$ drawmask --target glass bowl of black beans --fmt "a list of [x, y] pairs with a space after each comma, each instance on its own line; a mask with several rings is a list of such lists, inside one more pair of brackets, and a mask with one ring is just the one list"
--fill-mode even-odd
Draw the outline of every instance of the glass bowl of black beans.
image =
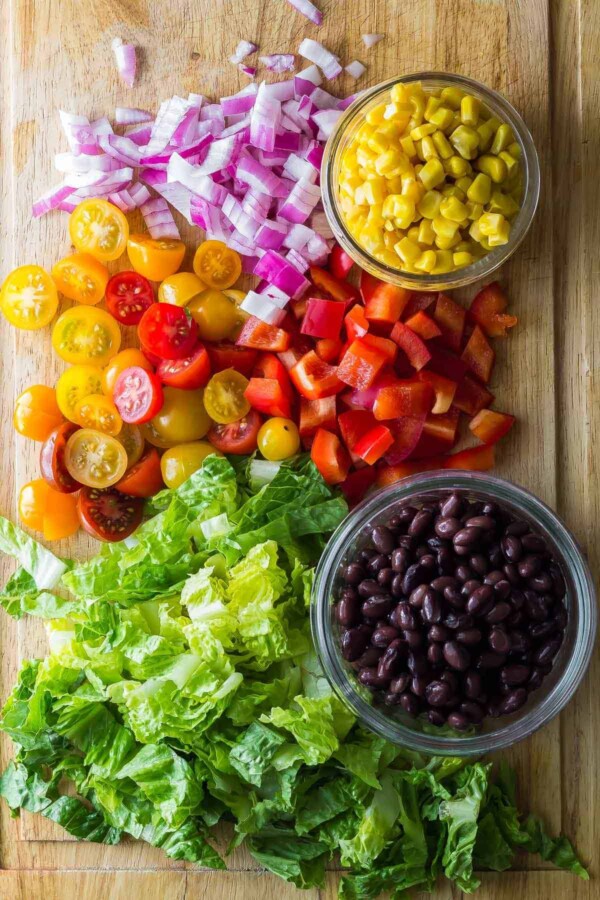
[[589, 664], [596, 630], [596, 598], [589, 569], [575, 540], [556, 514], [531, 493], [511, 482], [482, 473], [443, 471], [410, 477], [381, 491], [355, 508], [334, 534], [323, 555], [317, 571], [311, 606], [311, 623], [317, 651], [326, 674], [335, 691], [368, 729], [397, 744], [430, 754], [475, 755], [510, 746], [533, 733], [557, 715], [573, 695]]

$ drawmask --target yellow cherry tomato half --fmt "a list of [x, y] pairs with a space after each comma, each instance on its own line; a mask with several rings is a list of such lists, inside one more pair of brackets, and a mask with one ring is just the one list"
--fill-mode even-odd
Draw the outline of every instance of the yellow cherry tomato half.
[[52, 267], [52, 276], [58, 290], [66, 297], [77, 302], [88, 305], [95, 305], [101, 301], [104, 296], [109, 277], [108, 269], [98, 260], [88, 253], [75, 253], [61, 260]]
[[280, 461], [295, 455], [299, 450], [300, 438], [297, 426], [292, 420], [280, 417], [273, 417], [264, 422], [258, 433], [258, 448], [265, 459], [272, 461]]
[[33, 385], [22, 392], [16, 399], [13, 417], [13, 424], [16, 431], [23, 436], [36, 441], [45, 441], [49, 434], [65, 420], [57, 402], [56, 390], [45, 385]]
[[231, 340], [235, 340], [239, 334], [244, 324], [251, 315], [241, 308], [242, 303], [246, 297], [246, 292], [235, 289], [228, 289], [223, 291], [223, 292], [229, 299], [233, 301], [236, 307], [236, 327], [235, 325], [230, 334]]
[[212, 423], [204, 404], [204, 390], [184, 390], [165, 386], [163, 390], [163, 405], [159, 413], [149, 422], [142, 426], [142, 432], [147, 441], [155, 446], [162, 448], [168, 448], [180, 444], [199, 440], [205, 436]]
[[121, 372], [128, 368], [136, 366], [141, 368], [148, 372], [152, 372], [153, 368], [150, 362], [138, 348], [128, 348], [117, 353], [110, 361], [107, 367], [104, 369], [102, 378], [103, 382], [103, 391], [107, 396], [112, 397], [115, 383]]
[[127, 220], [122, 211], [106, 200], [94, 198], [85, 200], [77, 206], [70, 216], [69, 223], [69, 233], [76, 250], [90, 254], [95, 258], [104, 262], [116, 260], [122, 255], [126, 248], [129, 235], [129, 228]]
[[214, 374], [205, 388], [204, 401], [207, 412], [214, 421], [221, 424], [228, 424], [243, 418], [250, 410], [251, 406], [244, 394], [249, 382], [247, 378], [232, 368]]
[[77, 424], [84, 428], [91, 428], [113, 436], [118, 435], [123, 424], [120, 414], [111, 399], [103, 394], [92, 394], [80, 400], [75, 407], [74, 416]]
[[141, 457], [144, 451], [145, 443], [141, 430], [138, 426], [124, 423], [121, 430], [117, 436], [117, 440], [123, 445], [127, 454], [127, 464], [128, 468], [132, 467]]
[[68, 537], [76, 533], [79, 528], [79, 519], [77, 511], [77, 494], [63, 493], [54, 490], [42, 479], [36, 479], [22, 486], [19, 496], [18, 504], [19, 518], [25, 526], [41, 532], [46, 540], [56, 540]]
[[120, 480], [127, 468], [127, 454], [123, 444], [114, 437], [94, 429], [83, 428], [74, 432], [67, 442], [65, 450], [65, 465], [70, 475], [77, 481], [86, 486], [98, 488], [106, 488]]
[[121, 340], [121, 332], [118, 324], [110, 314], [103, 310], [88, 306], [75, 306], [63, 312], [54, 325], [52, 333], [52, 344], [57, 354], [65, 361], [72, 364], [92, 364], [105, 367], [119, 349]]
[[183, 261], [185, 254], [185, 246], [182, 241], [173, 239], [153, 239], [149, 235], [139, 234], [131, 234], [127, 243], [127, 250], [129, 259], [134, 270], [151, 281], [160, 282], [177, 272]]
[[187, 308], [198, 325], [198, 333], [201, 340], [211, 341], [215, 342], [229, 338], [239, 323], [238, 309], [235, 303], [220, 290], [212, 289], [206, 289], [188, 302]]
[[186, 272], [178, 272], [166, 278], [160, 285], [158, 291], [158, 298], [159, 302], [163, 302], [182, 307], [186, 306], [191, 299], [201, 292], [205, 290], [206, 286], [194, 273]]
[[13, 270], [7, 277], [2, 286], [0, 293], [0, 307], [6, 319], [15, 327], [26, 330], [35, 330], [46, 326], [53, 319], [58, 307], [58, 293], [53, 279], [43, 268], [33, 265], [26, 265]]
[[197, 276], [209, 287], [217, 289], [230, 288], [240, 276], [242, 271], [242, 264], [240, 255], [220, 241], [209, 240], [204, 242], [197, 248], [193, 262], [193, 269]]
[[76, 365], [69, 368], [59, 377], [56, 387], [56, 395], [58, 407], [64, 416], [72, 422], [78, 425], [75, 415], [75, 410], [79, 402], [89, 395], [102, 394], [102, 371], [98, 366], [86, 365]]
[[212, 454], [223, 456], [211, 444], [205, 441], [197, 441], [178, 445], [166, 450], [161, 459], [161, 469], [163, 480], [168, 488], [177, 488], [201, 467], [206, 457]]

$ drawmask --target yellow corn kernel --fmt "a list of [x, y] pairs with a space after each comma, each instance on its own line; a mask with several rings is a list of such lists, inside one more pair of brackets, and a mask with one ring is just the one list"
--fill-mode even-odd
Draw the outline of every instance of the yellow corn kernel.
[[421, 250], [418, 245], [412, 241], [406, 236], [395, 245], [394, 249], [403, 262], [407, 264], [413, 264], [418, 260], [421, 255]]
[[475, 169], [488, 175], [494, 183], [498, 184], [503, 182], [507, 175], [507, 169], [506, 164], [503, 160], [496, 156], [485, 154], [477, 159], [475, 163]]
[[459, 156], [454, 155], [447, 159], [444, 159], [443, 167], [445, 172], [456, 178], [469, 174], [472, 170], [470, 163], [466, 160]]
[[437, 130], [435, 125], [433, 125], [430, 123], [425, 123], [415, 128], [410, 132], [410, 136], [414, 141], [418, 141], [423, 139], [423, 137], [433, 134]]
[[422, 272], [431, 273], [436, 264], [436, 252], [433, 250], [427, 250], [421, 254], [419, 258], [414, 262], [415, 269]]
[[489, 202], [491, 195], [491, 180], [489, 176], [483, 173], [479, 173], [475, 177], [470, 187], [467, 192], [468, 199], [476, 203], [485, 204]]
[[375, 258], [386, 265], [391, 267], [398, 268], [398, 256], [390, 249], [385, 248], [374, 252]]
[[421, 142], [421, 147], [422, 155], [425, 161], [432, 158], [438, 158], [438, 154], [437, 149], [432, 139], [432, 136], [425, 136]]
[[441, 184], [444, 180], [445, 175], [443, 166], [439, 159], [430, 159], [418, 173], [418, 177], [427, 191]]
[[502, 123], [498, 128], [491, 146], [490, 151], [492, 154], [497, 155], [508, 147], [514, 140], [514, 135], [511, 127], [506, 123]]
[[340, 197], [340, 206], [342, 210], [347, 216], [351, 213], [355, 206], [353, 197], [346, 196]]
[[362, 183], [359, 177], [356, 175], [347, 177], [340, 181], [340, 192], [344, 194], [353, 198], [356, 190], [360, 185]]
[[466, 95], [461, 102], [460, 113], [462, 123], [467, 126], [476, 127], [479, 121], [481, 104], [477, 98], [471, 95]]
[[366, 115], [366, 122], [370, 125], [378, 125], [382, 123], [384, 119], [386, 104], [382, 103], [372, 108]]
[[[385, 125], [395, 125], [396, 136], [397, 135], [401, 134], [406, 128], [410, 119], [410, 112], [402, 111], [397, 104], [387, 104], [386, 111], [384, 118]], [[382, 126], [379, 126], [378, 130], [382, 130]]]
[[383, 239], [381, 229], [367, 225], [360, 233], [359, 242], [368, 252], [372, 253], [376, 250], [383, 249]]
[[351, 222], [347, 219], [347, 225], [349, 230], [351, 234], [356, 240], [360, 240], [360, 235], [366, 226], [366, 218], [362, 217], [361, 219], [356, 219]]
[[460, 241], [460, 236], [461, 235], [457, 234], [452, 237], [436, 236], [435, 241], [435, 245], [438, 249], [443, 250], [447, 250], [454, 249]]
[[403, 233], [396, 230], [393, 226], [392, 220], [386, 220], [386, 226], [388, 223], [392, 226], [391, 230], [384, 230], [383, 235], [383, 243], [386, 248], [392, 250], [397, 242], [403, 237]]
[[428, 218], [423, 218], [420, 223], [418, 230], [418, 243], [430, 246], [434, 243], [435, 237], [435, 233], [433, 230], [431, 222]]
[[[425, 192], [425, 189], [419, 182], [412, 180], [404, 182], [402, 191], [402, 195], [411, 199], [416, 206], [420, 201]], [[415, 215], [413, 214], [413, 220]]]
[[463, 159], [474, 159], [477, 155], [479, 144], [479, 136], [475, 130], [468, 126], [461, 124], [452, 132], [449, 138], [450, 142]]
[[508, 243], [510, 235], [510, 225], [508, 221], [504, 220], [500, 227], [493, 235], [489, 235], [488, 239], [490, 247], [500, 246]]
[[453, 254], [448, 250], [438, 250], [436, 253], [436, 264], [431, 271], [431, 274], [443, 274], [452, 271], [454, 267], [453, 262]]
[[362, 145], [358, 147], [356, 157], [357, 155], [357, 163], [359, 167], [367, 167], [371, 164], [373, 164], [375, 159], [376, 159], [376, 155], [369, 151], [365, 146]]
[[439, 156], [445, 159], [450, 158], [454, 152], [452, 147], [443, 132], [438, 130], [431, 137], [432, 141], [436, 148]]
[[395, 141], [400, 137], [402, 130], [397, 122], [393, 121], [386, 121], [376, 129], [378, 133]]
[[401, 103], [408, 102], [409, 94], [406, 88], [406, 85], [402, 83], [396, 83], [392, 88], [390, 92], [391, 100], [396, 103]]
[[449, 220], [439, 215], [432, 220], [432, 227], [437, 237], [447, 238], [450, 239], [454, 238], [458, 230], [458, 223]]
[[420, 229], [418, 225], [413, 225], [408, 229], [407, 233], [407, 237], [413, 242], [418, 243], [419, 239], [419, 233]]
[[455, 197], [462, 201], [466, 200], [466, 196], [463, 191], [455, 185], [447, 185], [441, 189], [441, 193], [443, 197]]
[[377, 129], [366, 144], [366, 147], [378, 156], [386, 151], [390, 145], [390, 140], [379, 132]]
[[410, 101], [412, 108], [412, 115], [411, 117], [418, 126], [423, 122], [423, 120], [426, 104], [425, 95], [416, 93], [410, 97]]
[[503, 160], [507, 168], [507, 179], [516, 173], [519, 169], [519, 163], [507, 150], [499, 152], [499, 159]]
[[478, 203], [468, 200], [466, 204], [468, 218], [473, 221], [478, 220], [483, 213], [484, 209], [482, 204]]
[[498, 233], [506, 220], [503, 215], [496, 213], [485, 213], [479, 218], [478, 222], [481, 233], [485, 236], [489, 236]]
[[496, 116], [490, 116], [487, 120], [489, 125], [495, 133], [502, 123]]
[[370, 138], [374, 131], [374, 129], [372, 126], [365, 122], [359, 128], [356, 133], [355, 140], [358, 144], [364, 144]]
[[442, 106], [434, 112], [429, 121], [442, 131], [445, 131], [451, 127], [454, 122], [454, 114], [451, 109]]
[[356, 190], [354, 196], [354, 203], [358, 206], [368, 206], [364, 193], [364, 186], [367, 182], [362, 182], [360, 186]]
[[489, 124], [489, 122], [485, 122], [477, 127], [477, 132], [479, 136], [479, 149], [485, 152], [490, 148], [494, 137], [494, 130]]
[[469, 265], [474, 261], [474, 257], [470, 252], [466, 251], [453, 252], [453, 263], [456, 268], [460, 268]]
[[433, 95], [429, 95], [425, 108], [424, 117], [427, 121], [431, 121], [430, 117], [433, 115], [440, 106], [442, 102], [440, 98]]
[[399, 175], [387, 179], [387, 188], [388, 194], [400, 194], [402, 191], [402, 177]]
[[464, 92], [457, 87], [447, 87], [442, 90], [440, 95], [442, 102], [453, 110], [457, 110], [460, 108]]
[[521, 158], [522, 154], [521, 145], [515, 141], [509, 145], [507, 149], [510, 154], [514, 158], [518, 160]]
[[504, 194], [499, 190], [495, 190], [492, 194], [491, 199], [487, 208], [487, 212], [500, 213], [507, 218], [512, 218], [519, 210], [519, 204], [509, 195]]
[[[390, 219], [385, 219], [384, 224], [384, 230], [387, 232], [394, 232], [395, 230], [395, 226], [392, 220]], [[384, 235], [384, 242], [386, 238], [386, 235]]]
[[444, 198], [441, 202], [439, 211], [442, 217], [456, 223], [460, 223], [467, 218], [467, 207], [455, 196], [444, 197]]
[[383, 153], [379, 155], [375, 161], [375, 171], [380, 175], [384, 175], [389, 178], [400, 174], [407, 169], [409, 165], [409, 161], [405, 154], [400, 150], [393, 148], [389, 148]]
[[440, 192], [433, 190], [428, 190], [423, 196], [418, 205], [417, 209], [421, 216], [427, 219], [432, 219], [438, 214], [442, 198]]
[[361, 167], [356, 171], [361, 181], [361, 183], [366, 180], [373, 170], [371, 167], [373, 163], [370, 163], [368, 168], [366, 167]]
[[458, 252], [473, 252], [473, 242], [465, 240], [461, 240], [453, 249], [455, 253]]
[[387, 197], [384, 202], [382, 212], [384, 218], [393, 218], [399, 228], [407, 229], [412, 223], [415, 212], [415, 203], [410, 197], [395, 194]]
[[466, 195], [468, 190], [472, 183], [473, 179], [467, 176], [464, 176], [456, 180], [455, 185], [458, 188]]
[[403, 151], [407, 156], [410, 159], [414, 158], [417, 154], [416, 148], [414, 142], [410, 136], [406, 136], [400, 139], [400, 145]]
[[382, 228], [385, 222], [385, 220], [382, 214], [382, 203], [377, 203], [370, 206], [367, 216], [367, 225]]

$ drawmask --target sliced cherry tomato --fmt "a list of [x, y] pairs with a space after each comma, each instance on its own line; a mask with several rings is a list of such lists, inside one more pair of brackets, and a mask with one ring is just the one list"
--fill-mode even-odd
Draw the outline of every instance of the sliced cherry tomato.
[[468, 366], [471, 371], [483, 382], [487, 383], [490, 379], [495, 360], [495, 353], [488, 341], [482, 329], [477, 325], [474, 329], [463, 351], [461, 358]]
[[171, 239], [154, 239], [144, 234], [131, 234], [127, 243], [127, 253], [133, 269], [140, 274], [151, 281], [160, 282], [177, 272], [181, 265], [185, 254], [185, 246], [182, 241]]
[[485, 332], [488, 337], [506, 337], [508, 328], [514, 327], [518, 320], [515, 316], [504, 313], [508, 305], [508, 301], [498, 282], [493, 282], [485, 287], [476, 295], [471, 304], [469, 314]]
[[95, 258], [104, 262], [118, 259], [125, 250], [129, 234], [129, 228], [127, 220], [123, 212], [106, 200], [94, 198], [86, 200], [79, 204], [71, 214], [69, 221], [69, 232], [72, 242], [77, 250], [91, 254]]
[[130, 271], [124, 271], [113, 275], [110, 279], [106, 288], [106, 300], [109, 313], [122, 325], [131, 326], [139, 324], [143, 314], [155, 301], [154, 292], [150, 282], [143, 276], [136, 272]]
[[44, 385], [33, 385], [22, 392], [16, 399], [13, 420], [15, 430], [23, 436], [36, 441], [45, 441], [52, 431], [64, 421], [62, 412], [58, 404], [55, 390]]
[[369, 465], [373, 465], [390, 449], [394, 442], [394, 438], [389, 428], [383, 425], [376, 425], [360, 438], [355, 445], [353, 452]]
[[203, 344], [198, 344], [192, 356], [185, 359], [175, 360], [162, 360], [157, 369], [157, 374], [162, 383], [166, 385], [186, 390], [194, 390], [205, 386], [209, 381], [211, 374], [210, 360], [206, 349]]
[[111, 399], [103, 394], [93, 394], [81, 399], [74, 408], [74, 417], [77, 424], [85, 428], [91, 428], [115, 436], [120, 432], [123, 422], [117, 408]]
[[302, 357], [290, 372], [290, 378], [301, 396], [312, 400], [332, 396], [342, 390], [344, 386], [337, 374], [338, 368], [322, 361], [313, 350]]
[[197, 324], [200, 338], [207, 341], [218, 341], [231, 338], [236, 330], [239, 330], [240, 322], [237, 304], [222, 291], [214, 289], [206, 289], [190, 300], [187, 307], [192, 317]]
[[172, 387], [165, 387], [163, 392], [164, 400], [161, 410], [155, 417], [143, 426], [143, 433], [149, 443], [162, 448], [169, 448], [182, 443], [186, 443], [198, 440], [204, 437], [208, 431], [212, 423], [204, 404], [204, 391], [200, 390], [194, 391], [177, 389]]
[[127, 470], [125, 474], [117, 484], [116, 489], [129, 496], [144, 498], [151, 497], [164, 487], [161, 471], [161, 459], [156, 449], [152, 447], [148, 449], [136, 463]]
[[338, 437], [325, 429], [319, 428], [316, 433], [311, 448], [311, 458], [326, 482], [330, 484], [338, 484], [345, 480], [348, 474], [350, 466], [350, 458]]
[[73, 535], [79, 529], [79, 520], [77, 514], [77, 499], [75, 495], [63, 493], [54, 490], [42, 479], [37, 479], [24, 485], [20, 492], [18, 505], [20, 518], [24, 525], [31, 528], [42, 532], [45, 540], [58, 540]]
[[248, 414], [237, 421], [230, 424], [214, 424], [208, 433], [208, 439], [213, 446], [223, 453], [237, 455], [244, 455], [253, 453], [257, 448], [257, 438], [262, 422], [262, 417], [252, 408]]
[[196, 275], [210, 288], [223, 289], [231, 287], [241, 275], [242, 265], [240, 255], [229, 248], [221, 241], [209, 240], [202, 243], [197, 249], [194, 257], [193, 268]]
[[355, 287], [347, 282], [338, 280], [331, 273], [324, 269], [316, 266], [311, 266], [309, 271], [312, 283], [323, 293], [335, 300], [348, 303], [359, 299], [359, 292]]
[[86, 305], [95, 305], [101, 301], [105, 294], [109, 276], [108, 268], [88, 253], [75, 253], [61, 260], [52, 267], [52, 276], [58, 290], [67, 298]]
[[237, 346], [230, 342], [218, 342], [220, 343], [206, 345], [211, 364], [211, 368], [213, 372], [218, 372], [228, 368], [233, 368], [240, 372], [247, 377], [249, 377], [257, 359], [258, 354], [258, 350]]
[[162, 477], [167, 487], [172, 489], [178, 487], [202, 466], [205, 458], [212, 454], [222, 456], [221, 452], [210, 443], [206, 441], [196, 441], [178, 445], [165, 451], [161, 459], [161, 465]]
[[127, 454], [122, 444], [114, 437], [95, 430], [86, 428], [75, 431], [67, 441], [65, 456], [65, 465], [72, 478], [84, 485], [91, 487], [108, 487], [116, 483], [124, 474], [127, 467]]
[[103, 541], [114, 542], [123, 540], [132, 534], [140, 524], [143, 516], [143, 500], [137, 497], [127, 496], [113, 487], [102, 489], [91, 487], [84, 487], [80, 492], [77, 507], [78, 516], [82, 526], [92, 536]]
[[144, 438], [139, 427], [125, 423], [117, 436], [117, 440], [123, 445], [127, 454], [127, 463], [128, 467], [133, 466], [141, 457], [144, 451], [145, 443]]
[[102, 381], [103, 391], [107, 396], [112, 397], [115, 385], [119, 376], [125, 369], [137, 366], [149, 372], [153, 372], [153, 365], [147, 358], [142, 351], [136, 348], [128, 348], [117, 353], [110, 361], [107, 367], [103, 370]]
[[57, 354], [65, 361], [72, 364], [84, 364], [89, 363], [104, 367], [119, 350], [121, 339], [121, 333], [118, 325], [108, 313], [95, 307], [85, 306], [75, 306], [62, 313], [55, 324], [52, 333], [52, 344]]
[[206, 285], [194, 273], [186, 272], [179, 272], [169, 276], [160, 284], [158, 291], [158, 300], [161, 302], [183, 307], [187, 305], [190, 300], [206, 289]]
[[192, 355], [198, 340], [198, 327], [196, 323], [183, 308], [163, 303], [155, 303], [150, 306], [143, 315], [138, 327], [139, 338], [143, 349], [149, 351], [162, 359], [173, 360], [186, 358]]
[[113, 392], [114, 403], [123, 421], [129, 424], [141, 424], [149, 421], [161, 410], [163, 403], [163, 392], [160, 380], [158, 376], [138, 366], [125, 369], [118, 377]]
[[516, 420], [514, 416], [487, 409], [483, 409], [470, 422], [469, 427], [473, 434], [486, 444], [491, 444], [495, 443], [503, 437], [512, 427]]
[[279, 353], [287, 350], [291, 342], [291, 335], [281, 328], [266, 323], [251, 315], [244, 325], [236, 341], [237, 346]]
[[299, 428], [300, 434], [303, 438], [310, 437], [314, 434], [319, 427], [332, 431], [335, 431], [337, 427], [336, 404], [336, 396], [330, 396], [330, 397], [312, 400], [301, 398], [300, 403], [300, 409]]
[[36, 479], [23, 485], [19, 493], [18, 504], [18, 508], [19, 518], [23, 525], [37, 531], [43, 531], [44, 520], [48, 496], [50, 488], [44, 479]]
[[345, 280], [350, 272], [354, 265], [354, 261], [350, 255], [340, 246], [336, 244], [331, 251], [329, 259], [329, 268], [334, 277], [339, 280]]
[[64, 422], [53, 430], [42, 445], [40, 453], [40, 469], [42, 477], [53, 489], [62, 493], [72, 493], [78, 490], [81, 486], [69, 473], [65, 465], [65, 453], [67, 441], [76, 430], [78, 426], [70, 422]]
[[424, 368], [431, 359], [431, 354], [425, 342], [408, 325], [396, 320], [389, 337], [397, 344], [406, 355], [412, 367], [418, 371]]
[[339, 337], [345, 312], [345, 304], [339, 301], [319, 298], [309, 298], [307, 302], [307, 309], [302, 324], [301, 333], [313, 337], [335, 339]]
[[440, 292], [433, 312], [433, 316], [442, 333], [439, 341], [450, 350], [456, 353], [460, 351], [466, 320], [466, 310], [444, 294]]
[[289, 458], [297, 453], [300, 445], [300, 439], [298, 429], [293, 421], [285, 417], [275, 417], [265, 420], [258, 433], [258, 448], [265, 459], [272, 461], [278, 461]]
[[233, 369], [227, 369], [212, 376], [204, 392], [204, 402], [207, 413], [214, 421], [220, 424], [230, 424], [247, 415], [252, 405], [244, 395], [249, 383], [248, 379]]
[[56, 399], [61, 412], [69, 420], [76, 423], [75, 410], [79, 402], [85, 397], [96, 394], [102, 394], [103, 375], [102, 371], [98, 366], [90, 365], [77, 365], [69, 367], [59, 378], [56, 387]]
[[404, 288], [385, 283], [381, 283], [375, 287], [365, 305], [365, 316], [370, 321], [386, 324], [393, 324], [398, 320], [405, 308], [411, 296], [411, 292]]
[[43, 328], [53, 319], [58, 307], [58, 295], [55, 283], [49, 274], [39, 266], [27, 265], [13, 270], [4, 281], [0, 293], [0, 307], [7, 321], [14, 326], [21, 329], [32, 330]]
[[263, 414], [287, 419], [291, 418], [291, 407], [290, 396], [285, 391], [277, 380], [272, 378], [262, 378], [252, 377], [245, 390], [244, 395], [252, 407]]

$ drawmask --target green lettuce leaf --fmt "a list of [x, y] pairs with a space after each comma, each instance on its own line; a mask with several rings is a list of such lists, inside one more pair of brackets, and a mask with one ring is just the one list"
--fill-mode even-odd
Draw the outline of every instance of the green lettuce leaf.
[[60, 559], [4, 517], [0, 517], [0, 552], [16, 559], [23, 570], [30, 575], [38, 591], [52, 589], [58, 584], [62, 576], [67, 570], [68, 564]]

